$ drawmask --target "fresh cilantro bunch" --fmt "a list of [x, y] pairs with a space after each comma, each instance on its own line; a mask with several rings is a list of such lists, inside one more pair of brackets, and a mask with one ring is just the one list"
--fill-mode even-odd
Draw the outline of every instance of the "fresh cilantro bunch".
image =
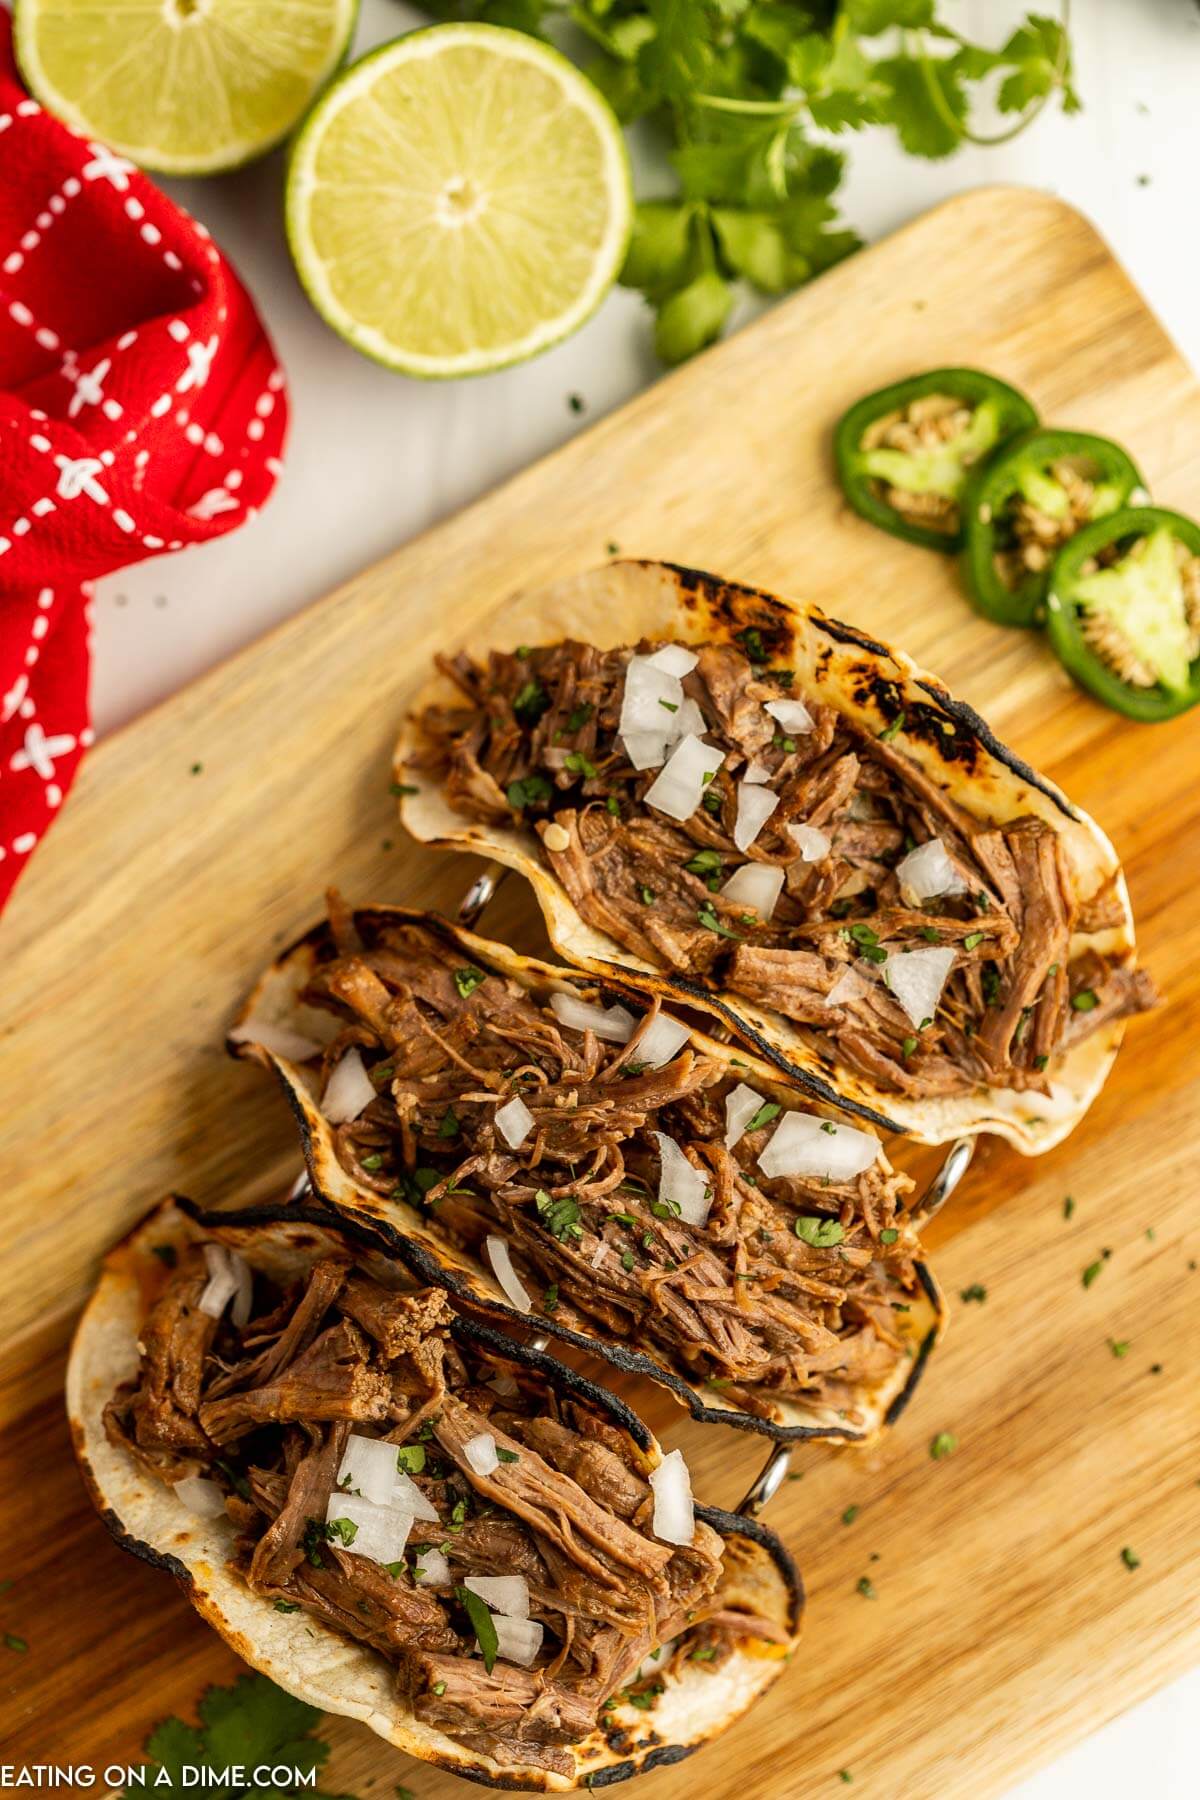
[[[145, 1743], [149, 1763], [147, 1787], [157, 1792], [195, 1792], [195, 1780], [185, 1781], [184, 1770], [190, 1768], [215, 1773], [240, 1765], [250, 1772], [257, 1767], [294, 1769], [306, 1775], [320, 1768], [329, 1756], [329, 1746], [311, 1735], [323, 1716], [319, 1711], [277, 1687], [261, 1674], [243, 1674], [229, 1687], [212, 1686], [205, 1691], [198, 1704], [199, 1725], [191, 1725], [174, 1716], [159, 1723]], [[315, 1800], [333, 1799], [308, 1786], [235, 1787], [206, 1781], [202, 1792], [219, 1800], [290, 1800], [290, 1796], [304, 1794]]]
[[[1056, 93], [1067, 113], [1078, 110], [1065, 20], [1032, 15], [995, 51], [968, 42], [945, 21], [946, 0], [430, 0], [439, 16], [474, 17], [553, 39], [574, 53], [626, 125], [645, 119], [661, 140], [673, 179], [660, 195], [640, 201], [622, 283], [643, 293], [656, 312], [655, 346], [665, 363], [679, 363], [721, 335], [741, 282], [772, 297], [796, 287], [859, 247], [859, 238], [839, 221], [835, 199], [845, 161], [825, 138], [872, 126], [893, 128], [906, 152], [931, 159], [949, 155], [963, 142], [1003, 141], [1024, 127]], [[1013, 121], [990, 140], [970, 126], [972, 95], [990, 76], [995, 106]]]

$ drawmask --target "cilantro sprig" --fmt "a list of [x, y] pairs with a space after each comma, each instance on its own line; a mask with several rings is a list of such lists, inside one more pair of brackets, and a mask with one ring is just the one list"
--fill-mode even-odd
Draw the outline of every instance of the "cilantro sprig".
[[[1066, 113], [1078, 110], [1065, 24], [1042, 14], [1029, 14], [997, 50], [972, 43], [952, 27], [949, 0], [849, 0], [817, 6], [750, 0], [560, 0], [431, 0], [430, 9], [442, 16], [477, 16], [543, 37], [555, 36], [565, 16], [580, 34], [566, 48], [582, 48], [583, 67], [626, 126], [645, 119], [666, 148], [667, 170], [638, 208], [621, 282], [641, 292], [656, 314], [655, 343], [663, 362], [678, 364], [720, 336], [744, 287], [772, 297], [796, 288], [856, 249], [860, 241], [839, 217], [834, 197], [843, 177], [845, 157], [818, 138], [876, 128], [893, 130], [904, 150], [920, 158], [943, 158], [965, 143], [1004, 142], [1057, 97]], [[1001, 117], [1001, 129], [990, 138], [975, 123], [981, 91]]]

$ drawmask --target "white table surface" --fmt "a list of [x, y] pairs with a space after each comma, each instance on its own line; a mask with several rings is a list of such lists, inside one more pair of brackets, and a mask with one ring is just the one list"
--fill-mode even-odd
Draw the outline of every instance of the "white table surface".
[[[168, 184], [231, 254], [262, 308], [289, 373], [294, 418], [284, 476], [263, 516], [226, 539], [113, 576], [99, 587], [94, 701], [101, 734], [135, 715], [349, 575], [541, 455], [651, 382], [657, 373], [641, 301], [618, 290], [577, 337], [528, 366], [470, 383], [422, 384], [390, 376], [342, 345], [310, 311], [293, 276], [280, 227], [280, 159], [218, 181]], [[1200, 364], [1200, 4], [1195, 0], [1075, 0], [1073, 26], [1084, 113], [1070, 120], [1050, 115], [1011, 145], [924, 165], [902, 154], [882, 131], [852, 142], [847, 215], [866, 238], [875, 238], [951, 193], [988, 181], [1022, 182], [1059, 192], [1096, 220], [1193, 364]], [[1015, 1800], [1194, 1800], [1200, 1789], [1200, 1670], [1121, 1718], [1012, 1791]], [[1019, 9], [1008, 0], [951, 0], [947, 12], [987, 41], [999, 41]], [[367, 48], [420, 20], [396, 0], [365, 0], [356, 47]], [[582, 416], [568, 407], [572, 393], [586, 400]]]

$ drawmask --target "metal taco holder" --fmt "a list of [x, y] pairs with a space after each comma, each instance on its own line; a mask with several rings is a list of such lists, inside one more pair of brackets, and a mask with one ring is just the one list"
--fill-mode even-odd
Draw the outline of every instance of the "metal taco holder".
[[[975, 1136], [967, 1135], [956, 1140], [949, 1148], [940, 1169], [913, 1210], [927, 1219], [941, 1208], [958, 1186], [972, 1159], [975, 1148]], [[772, 1448], [762, 1468], [735, 1510], [751, 1519], [759, 1516], [783, 1483], [790, 1469], [791, 1451], [787, 1444], [778, 1444]], [[471, 883], [457, 910], [457, 922], [467, 929], [474, 928], [510, 871], [500, 862], [488, 861]], [[549, 1340], [545, 1334], [537, 1333], [529, 1341], [534, 1349], [546, 1350]]]

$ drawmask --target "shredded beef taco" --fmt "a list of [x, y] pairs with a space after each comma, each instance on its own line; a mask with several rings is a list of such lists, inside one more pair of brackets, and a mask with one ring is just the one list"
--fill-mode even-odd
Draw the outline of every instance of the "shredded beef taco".
[[783, 1438], [867, 1439], [899, 1413], [942, 1325], [941, 1297], [921, 1259], [918, 1219], [907, 1208], [912, 1182], [891, 1167], [876, 1136], [782, 1082], [773, 1066], [664, 1012], [658, 994], [540, 963], [428, 915], [385, 906], [351, 912], [332, 896], [331, 918], [282, 955], [259, 982], [231, 1032], [231, 1049], [275, 1068], [299, 1119], [312, 1186], [323, 1201], [375, 1232], [422, 1280], [444, 1283], [458, 1299], [514, 1326], [535, 1328], [666, 1384], [695, 1414]]
[[664, 1456], [646, 1428], [622, 1403], [548, 1357], [452, 1312], [443, 1289], [419, 1286], [390, 1258], [296, 1209], [225, 1216], [165, 1202], [110, 1257], [77, 1331], [68, 1373], [68, 1403], [77, 1454], [93, 1500], [118, 1542], [175, 1575], [198, 1610], [248, 1662], [323, 1711], [353, 1716], [408, 1753], [493, 1786], [555, 1791], [606, 1784], [686, 1755], [725, 1728], [780, 1674], [797, 1638], [802, 1597], [794, 1566], [774, 1535], [750, 1520], [693, 1505], [681, 1455]]
[[817, 609], [666, 564], [620, 563], [508, 604], [488, 650], [450, 649], [403, 732], [396, 757], [403, 821], [418, 840], [490, 854], [532, 880], [555, 948], [574, 965], [600, 972], [621, 964], [658, 973], [671, 988], [717, 1010], [818, 1091], [835, 1091], [929, 1142], [995, 1130], [1028, 1154], [1048, 1148], [1071, 1130], [1104, 1081], [1129, 1016], [1155, 1003], [1153, 985], [1134, 961], [1133, 921], [1117, 855], [1096, 824], [995, 738], [982, 720], [906, 657]]

